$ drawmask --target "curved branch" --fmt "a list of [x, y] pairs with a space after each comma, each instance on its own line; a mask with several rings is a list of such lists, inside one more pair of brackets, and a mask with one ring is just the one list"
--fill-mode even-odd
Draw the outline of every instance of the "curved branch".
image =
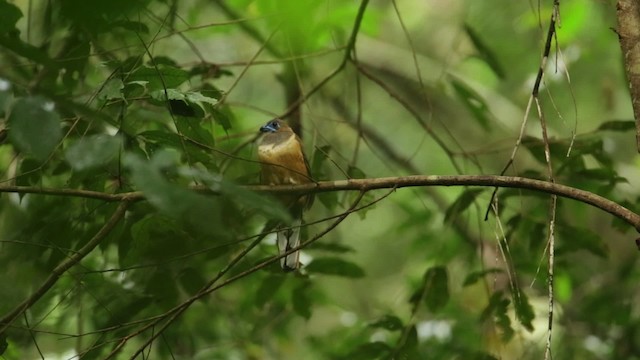
[[[611, 200], [587, 191], [551, 182], [520, 177], [491, 175], [456, 175], [450, 176], [428, 175], [415, 175], [411, 176], [327, 181], [300, 185], [285, 185], [279, 186], [253, 185], [245, 186], [246, 189], [259, 192], [286, 193], [322, 192], [352, 190], [365, 191], [379, 189], [432, 186], [472, 186], [517, 188], [537, 191], [552, 194], [586, 203], [603, 210], [623, 220], [640, 232], [640, 215]], [[16, 186], [0, 186], [0, 192], [8, 192], [28, 194], [40, 194], [98, 199], [111, 202], [122, 201], [131, 202], [144, 200], [144, 194], [138, 191], [118, 194], [111, 194], [84, 190], [43, 188]], [[213, 193], [209, 188], [198, 186], [191, 189], [205, 193]]]
[[40, 299], [58, 280], [66, 271], [79, 262], [93, 250], [113, 229], [124, 216], [129, 204], [129, 201], [123, 201], [118, 207], [110, 218], [89, 242], [54, 268], [43, 284], [38, 287], [34, 293], [33, 293], [19, 305], [0, 319], [0, 334], [2, 334], [12, 323], [16, 319]]

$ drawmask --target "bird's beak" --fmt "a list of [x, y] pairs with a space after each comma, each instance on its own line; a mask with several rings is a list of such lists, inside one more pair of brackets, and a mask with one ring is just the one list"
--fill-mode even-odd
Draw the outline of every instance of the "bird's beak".
[[260, 128], [260, 132], [264, 133], [267, 132], [275, 132], [278, 130], [272, 126], [273, 125], [267, 124], [261, 127]]

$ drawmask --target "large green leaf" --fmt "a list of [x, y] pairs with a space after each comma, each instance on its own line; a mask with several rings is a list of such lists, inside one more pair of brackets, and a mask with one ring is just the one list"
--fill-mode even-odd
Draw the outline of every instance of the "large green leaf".
[[62, 132], [60, 126], [60, 119], [57, 113], [54, 109], [54, 103], [38, 96], [18, 99], [13, 106], [8, 120], [9, 128], [9, 140], [20, 150], [31, 155], [38, 160], [43, 161], [47, 159], [58, 144], [62, 136]]

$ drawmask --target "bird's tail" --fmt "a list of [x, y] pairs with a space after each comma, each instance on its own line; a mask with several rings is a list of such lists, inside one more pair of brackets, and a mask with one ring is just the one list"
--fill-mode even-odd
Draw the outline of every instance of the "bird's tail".
[[[300, 240], [299, 235], [302, 221], [298, 218], [292, 222], [291, 227], [277, 232], [277, 244], [279, 249], [279, 253], [282, 254], [300, 245]], [[280, 259], [281, 266], [284, 271], [293, 271], [299, 268], [299, 251], [295, 251]]]

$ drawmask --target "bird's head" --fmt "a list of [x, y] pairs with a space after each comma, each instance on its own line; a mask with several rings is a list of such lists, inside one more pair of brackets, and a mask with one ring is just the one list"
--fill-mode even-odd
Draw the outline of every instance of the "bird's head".
[[291, 129], [289, 127], [286, 123], [279, 119], [273, 119], [268, 122], [260, 128], [260, 132], [264, 133], [268, 133], [283, 132]]

